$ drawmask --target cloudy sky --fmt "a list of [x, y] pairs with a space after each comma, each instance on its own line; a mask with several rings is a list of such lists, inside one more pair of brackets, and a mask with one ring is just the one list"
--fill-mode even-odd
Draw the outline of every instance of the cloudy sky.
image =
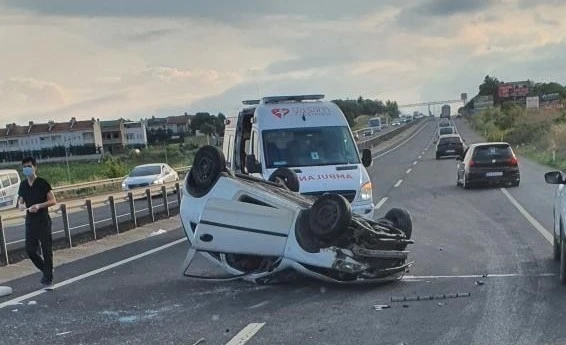
[[331, 98], [363, 97], [395, 100], [402, 104], [433, 100], [458, 99], [462, 91], [472, 96], [486, 73], [507, 81], [528, 79], [566, 83], [566, 0], [279, 0], [0, 0], [0, 119], [3, 123], [50, 119], [67, 121], [70, 117], [112, 119], [120, 116], [136, 118], [202, 111], [234, 113], [244, 99], [277, 94], [322, 93]]

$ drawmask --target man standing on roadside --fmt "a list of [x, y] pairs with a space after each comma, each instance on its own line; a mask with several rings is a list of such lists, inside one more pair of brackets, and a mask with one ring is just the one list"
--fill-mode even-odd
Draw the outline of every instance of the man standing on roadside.
[[[18, 194], [19, 196], [18, 203], [20, 210], [26, 211], [25, 230], [26, 228], [25, 241], [27, 254], [36, 267], [44, 274], [40, 282], [45, 288], [49, 290], [53, 289], [53, 264], [51, 220], [48, 210], [49, 207], [56, 205], [56, 201], [50, 185], [46, 180], [36, 175], [37, 163], [33, 157], [27, 157], [22, 160], [22, 170], [26, 179], [21, 182]], [[43, 259], [38, 253], [40, 243]]]

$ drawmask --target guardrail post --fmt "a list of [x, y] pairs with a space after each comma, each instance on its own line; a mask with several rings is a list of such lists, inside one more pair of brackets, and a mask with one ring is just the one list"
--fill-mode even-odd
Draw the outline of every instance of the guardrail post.
[[7, 245], [1, 215], [0, 216], [0, 250], [3, 258], [6, 263], [6, 265], [9, 265], [9, 257], [7, 249]]
[[151, 190], [149, 189], [150, 188], [146, 189], [146, 195], [148, 206], [148, 213], [152, 222], [156, 221], [155, 220], [154, 216], [153, 203], [151, 194]]
[[61, 204], [60, 208], [61, 212], [61, 217], [62, 217], [65, 236], [67, 243], [69, 248], [72, 248], [72, 240], [69, 223], [68, 213], [66, 204]]
[[92, 206], [92, 202], [89, 198], [87, 201], [86, 199], [86, 204], [89, 221], [90, 228], [92, 232], [94, 240], [96, 240], [97, 239], [96, 232], [94, 217], [94, 215]]
[[168, 201], [167, 190], [166, 186], [162, 186], [161, 189], [162, 197], [166, 215], [168, 217], [170, 217], [170, 213]]
[[120, 233], [119, 228], [115, 203], [114, 196], [110, 195], [108, 201], [109, 199], [109, 203], [111, 214], [112, 222], [117, 234], [119, 234]]
[[178, 183], [176, 183], [175, 186], [176, 195], [177, 199], [177, 205], [180, 209], [181, 199], [181, 195], [180, 184]]
[[131, 218], [130, 218], [133, 224], [133, 228], [137, 228], [137, 219], [136, 214], [135, 203], [132, 192], [129, 192], [128, 195], [128, 199], [130, 208]]

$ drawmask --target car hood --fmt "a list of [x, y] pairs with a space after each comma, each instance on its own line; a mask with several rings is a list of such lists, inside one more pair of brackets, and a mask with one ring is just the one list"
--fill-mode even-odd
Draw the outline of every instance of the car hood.
[[127, 184], [134, 184], [151, 183], [160, 177], [160, 175], [148, 175], [144, 176], [128, 177], [123, 181]]
[[[309, 167], [290, 167], [290, 169], [295, 171], [299, 180], [300, 189], [299, 193], [306, 193], [324, 191], [353, 190], [357, 193], [361, 187], [363, 180], [369, 181], [369, 178], [363, 169], [361, 164], [344, 164], [342, 165], [319, 166]], [[266, 179], [277, 169], [268, 169]]]

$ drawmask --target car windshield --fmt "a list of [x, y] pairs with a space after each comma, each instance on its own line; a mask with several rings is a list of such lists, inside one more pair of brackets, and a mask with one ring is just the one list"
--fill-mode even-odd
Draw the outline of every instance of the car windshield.
[[439, 134], [442, 135], [449, 134], [453, 134], [453, 128], [449, 127], [444, 127], [439, 130]]
[[446, 138], [441, 138], [439, 141], [439, 145], [450, 144], [457, 143], [461, 143], [461, 141], [459, 137], [448, 137]]
[[505, 159], [511, 157], [513, 154], [512, 150], [509, 145], [487, 145], [483, 146], [479, 146], [475, 148], [473, 157], [474, 161], [480, 161], [498, 159]]
[[317, 166], [345, 164], [358, 164], [360, 160], [356, 145], [352, 139], [348, 127], [344, 126], [330, 126], [332, 127], [298, 128], [267, 130], [263, 130], [263, 144], [265, 155], [266, 168]]
[[149, 176], [153, 175], [157, 175], [161, 173], [161, 166], [139, 166], [135, 168], [134, 168], [130, 174], [129, 176], [132, 177]]

